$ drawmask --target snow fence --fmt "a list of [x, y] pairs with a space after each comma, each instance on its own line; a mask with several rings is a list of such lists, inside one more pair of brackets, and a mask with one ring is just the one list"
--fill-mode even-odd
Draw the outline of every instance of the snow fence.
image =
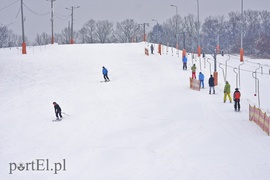
[[250, 121], [254, 121], [260, 128], [268, 134], [269, 137], [270, 133], [270, 128], [269, 130], [270, 124], [270, 118], [264, 111], [263, 113], [261, 109], [256, 107], [257, 106], [253, 106], [249, 105], [249, 119]]

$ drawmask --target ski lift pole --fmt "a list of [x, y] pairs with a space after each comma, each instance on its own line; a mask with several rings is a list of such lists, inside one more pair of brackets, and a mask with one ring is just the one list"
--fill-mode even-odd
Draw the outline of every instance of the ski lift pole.
[[227, 79], [227, 63], [230, 59], [230, 55], [228, 55], [228, 59], [226, 60], [225, 67], [225, 82]]
[[237, 68], [234, 68], [233, 71], [235, 72], [236, 76], [236, 88], [238, 88], [238, 73], [236, 71]]
[[224, 84], [226, 81], [224, 72], [224, 68], [221, 67], [222, 63], [219, 63], [219, 66], [222, 70], [223, 74]]
[[[255, 80], [255, 94], [253, 95], [258, 97], [258, 104], [258, 105], [260, 109], [260, 100], [259, 87], [259, 80], [256, 76], [256, 71], [254, 72], [252, 72], [252, 76]], [[256, 82], [258, 82], [258, 92], [256, 86], [257, 83]], [[257, 95], [258, 93], [258, 96]]]
[[240, 65], [241, 67], [244, 63], [244, 60], [238, 67], [238, 71], [239, 77], [238, 75], [239, 79], [239, 87], [241, 90], [240, 82], [241, 78], [240, 80]]
[[209, 62], [210, 72], [210, 76], [211, 74], [211, 63], [209, 61], [209, 57], [207, 60], [208, 64]]

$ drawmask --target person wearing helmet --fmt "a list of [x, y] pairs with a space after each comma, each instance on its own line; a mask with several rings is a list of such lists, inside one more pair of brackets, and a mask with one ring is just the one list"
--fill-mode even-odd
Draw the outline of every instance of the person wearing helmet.
[[235, 88], [235, 93], [234, 91], [233, 98], [235, 103], [234, 104], [235, 111], [240, 111], [240, 100], [241, 94], [238, 88]]
[[[54, 108], [55, 109], [55, 112], [58, 121], [59, 120], [59, 116], [60, 116], [60, 118], [62, 118], [61, 109], [60, 106], [56, 102], [53, 102]], [[60, 115], [58, 116], [58, 115]]]

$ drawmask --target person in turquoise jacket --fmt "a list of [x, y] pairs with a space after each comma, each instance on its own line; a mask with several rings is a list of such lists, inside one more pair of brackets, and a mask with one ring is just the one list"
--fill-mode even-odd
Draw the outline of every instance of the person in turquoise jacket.
[[231, 90], [230, 91], [231, 87], [228, 81], [227, 80], [224, 88], [224, 103], [225, 103], [227, 99], [227, 95], [230, 101], [231, 104], [232, 100], [231, 95], [230, 96]]

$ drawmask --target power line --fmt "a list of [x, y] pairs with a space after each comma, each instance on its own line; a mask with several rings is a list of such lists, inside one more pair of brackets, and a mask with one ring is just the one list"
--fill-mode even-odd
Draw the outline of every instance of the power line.
[[31, 12], [36, 15], [40, 16], [44, 16], [49, 14], [50, 12], [43, 13], [41, 14], [36, 12], [32, 10], [24, 3], [23, 2], [24, 7], [25, 7]]
[[0, 11], [5, 9], [20, 1], [21, 0], [18, 0], [2, 8], [0, 8]]
[[63, 15], [59, 14], [56, 12], [54, 12], [55, 16], [56, 17], [61, 20], [63, 20], [63, 21], [68, 19], [68, 17], [69, 19], [71, 15]]

